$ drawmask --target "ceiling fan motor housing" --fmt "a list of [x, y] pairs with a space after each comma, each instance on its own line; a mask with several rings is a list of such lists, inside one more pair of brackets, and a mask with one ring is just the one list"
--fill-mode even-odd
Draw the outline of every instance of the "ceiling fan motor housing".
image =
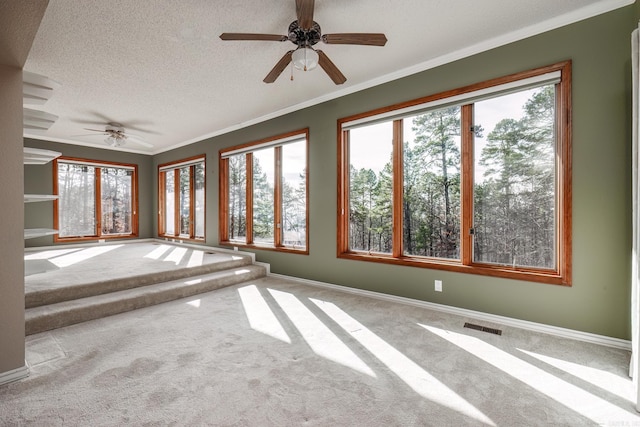
[[318, 23], [314, 21], [312, 26], [307, 30], [300, 28], [296, 19], [289, 25], [288, 34], [288, 39], [299, 47], [312, 46], [318, 43], [321, 39], [321, 29]]
[[124, 132], [124, 128], [120, 123], [110, 122], [105, 128], [105, 132], [110, 133], [114, 133], [123, 134]]

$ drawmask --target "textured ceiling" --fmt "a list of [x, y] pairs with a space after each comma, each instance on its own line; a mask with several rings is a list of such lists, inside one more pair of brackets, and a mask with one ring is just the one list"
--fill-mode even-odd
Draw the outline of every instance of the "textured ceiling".
[[345, 84], [336, 86], [320, 68], [307, 72], [295, 71], [291, 82], [289, 67], [272, 85], [261, 82], [284, 53], [295, 46], [289, 42], [241, 41], [221, 41], [218, 36], [223, 32], [245, 32], [286, 34], [289, 23], [295, 19], [295, 0], [185, 0], [181, 1], [97, 0], [51, 0], [23, 69], [52, 78], [62, 85], [44, 105], [32, 107], [60, 116], [49, 130], [24, 132], [27, 137], [106, 148], [101, 136], [77, 137], [88, 133], [84, 128], [103, 128], [110, 121], [121, 122], [129, 132], [144, 138], [153, 148], [129, 144], [119, 150], [153, 154], [200, 140], [381, 83], [630, 4], [634, 0], [365, 0], [316, 0], [314, 18], [325, 34], [343, 32], [383, 32], [389, 40], [385, 47], [322, 45], [322, 49], [348, 78]]
[[0, 64], [5, 65], [22, 68], [26, 60], [42, 17], [47, 7], [47, 0], [30, 0], [26, 2], [15, 2], [0, 0]]

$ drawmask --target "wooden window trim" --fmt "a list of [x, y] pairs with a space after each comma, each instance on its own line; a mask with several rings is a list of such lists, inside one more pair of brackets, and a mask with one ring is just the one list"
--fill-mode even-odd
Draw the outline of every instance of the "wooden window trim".
[[[138, 193], [138, 165], [118, 162], [95, 160], [74, 157], [60, 156], [52, 161], [53, 187], [53, 195], [59, 195], [58, 178], [58, 163], [72, 162], [96, 168], [95, 183], [95, 215], [94, 234], [90, 236], [72, 237], [74, 236], [62, 237], [54, 233], [53, 237], [54, 243], [75, 242], [121, 239], [137, 238], [139, 234], [139, 223], [138, 206], [139, 202]], [[132, 194], [131, 233], [114, 235], [102, 234], [101, 221], [101, 179], [100, 175], [102, 166], [132, 169]], [[59, 213], [59, 203], [57, 199], [53, 201], [53, 217], [54, 229], [59, 229], [60, 220]]]
[[[571, 179], [572, 175], [571, 138], [572, 127], [571, 86], [571, 60], [505, 76], [409, 101], [339, 119], [337, 124], [338, 146], [338, 171], [337, 254], [338, 258], [426, 268], [568, 286], [572, 284], [572, 194]], [[344, 123], [350, 122], [422, 104], [549, 73], [561, 70], [561, 82], [556, 84], [556, 112], [557, 128], [556, 143], [557, 191], [558, 199], [556, 216], [556, 269], [552, 270], [477, 263], [472, 261], [472, 236], [467, 232], [473, 223], [473, 176], [470, 172], [473, 166], [472, 104], [461, 105], [461, 124], [463, 130], [461, 138], [461, 167], [462, 171], [461, 194], [461, 251], [460, 260], [451, 260], [402, 255], [402, 247], [395, 247], [402, 242], [402, 200], [402, 183], [396, 182], [402, 180], [401, 146], [402, 134], [394, 122], [394, 151], [393, 162], [394, 170], [393, 231], [393, 253], [383, 254], [349, 250], [349, 152], [349, 131], [342, 129]]]
[[180, 178], [180, 169], [173, 169], [174, 181], [174, 207], [173, 205], [174, 212], [174, 235], [171, 237], [179, 238], [181, 234], [181, 227], [180, 220], [181, 222], [180, 202], [181, 194], [179, 188], [181, 183]]
[[219, 219], [218, 223], [219, 225], [218, 232], [220, 241], [229, 241], [229, 202], [228, 193], [224, 190], [228, 188], [229, 178], [228, 159], [219, 158], [219, 178], [218, 183], [219, 205]]
[[[309, 129], [307, 128], [281, 134], [251, 142], [219, 150], [219, 245], [228, 246], [309, 255], [309, 149], [310, 145], [309, 138]], [[305, 183], [305, 247], [300, 249], [284, 245], [282, 230], [282, 203], [283, 199], [282, 188], [283, 183], [282, 174], [282, 145], [274, 145], [274, 164], [275, 168], [274, 191], [274, 245], [254, 244], [253, 237], [253, 159], [251, 147], [258, 146], [275, 141], [288, 139], [297, 136], [305, 140], [305, 150], [306, 154], [305, 163], [306, 178]], [[229, 159], [222, 156], [226, 153], [232, 152], [237, 150], [250, 150], [245, 153], [246, 165], [246, 205], [245, 209], [246, 225], [246, 238], [245, 242], [229, 239], [229, 201], [228, 197], [229, 185]]]
[[[202, 154], [157, 165], [158, 187], [158, 237], [186, 241], [194, 241], [203, 242], [206, 238], [206, 154]], [[195, 165], [190, 163], [201, 162], [205, 165], [205, 236], [195, 236]], [[181, 229], [180, 225], [180, 194], [178, 190], [180, 183], [180, 169], [182, 164], [186, 164], [182, 167], [189, 167], [190, 180], [189, 232], [188, 236], [180, 233]], [[174, 179], [174, 234], [167, 234], [165, 225], [166, 221], [166, 173], [173, 173]]]
[[245, 189], [246, 193], [246, 212], [245, 216], [246, 228], [246, 245], [254, 245], [253, 230], [253, 217], [254, 213], [253, 204], [248, 202], [253, 200], [254, 189], [253, 158], [253, 153], [248, 153], [245, 155], [246, 161], [245, 171], [246, 175]]
[[275, 176], [274, 179], [274, 222], [273, 226], [274, 232], [274, 246], [277, 248], [283, 247], [282, 224], [282, 187], [283, 183], [282, 176], [282, 146], [276, 146], [274, 149], [274, 171]]
[[158, 186], [157, 190], [158, 200], [158, 235], [160, 236], [164, 235], [166, 231], [165, 222], [165, 213], [164, 209], [161, 209], [160, 206], [165, 206], [166, 200], [166, 193], [161, 189], [166, 188], [166, 171], [159, 171], [158, 176]]

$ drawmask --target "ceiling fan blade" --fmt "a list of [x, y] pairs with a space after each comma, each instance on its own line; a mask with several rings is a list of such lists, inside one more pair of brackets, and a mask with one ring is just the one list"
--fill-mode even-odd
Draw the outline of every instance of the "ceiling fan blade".
[[386, 36], [381, 33], [337, 33], [333, 34], [325, 34], [321, 37], [323, 42], [329, 44], [349, 44], [360, 45], [383, 46], [386, 44], [387, 40]]
[[319, 57], [319, 64], [327, 74], [331, 78], [335, 84], [343, 84], [347, 79], [342, 73], [328, 57], [321, 50], [317, 50]]
[[84, 128], [84, 130], [92, 131], [96, 132], [105, 133], [109, 133], [104, 129], [96, 129]]
[[313, 23], [314, 4], [314, 0], [296, 0], [296, 10], [298, 25], [302, 30], [308, 30], [312, 27]]
[[264, 79], [263, 81], [266, 83], [273, 83], [284, 70], [288, 65], [291, 61], [291, 57], [293, 52], [292, 50], [286, 53], [278, 62], [274, 67]]
[[71, 135], [72, 138], [76, 138], [93, 137], [102, 137], [102, 135], [94, 133], [90, 134], [85, 134]]
[[266, 34], [244, 33], [222, 33], [219, 38], [225, 41], [244, 40], [271, 41], [287, 41], [289, 36], [282, 35]]

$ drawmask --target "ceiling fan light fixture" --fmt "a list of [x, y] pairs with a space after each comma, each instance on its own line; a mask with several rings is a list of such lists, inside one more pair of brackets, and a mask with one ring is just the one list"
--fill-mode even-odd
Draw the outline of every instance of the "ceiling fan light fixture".
[[124, 138], [119, 138], [112, 135], [106, 138], [105, 141], [110, 147], [119, 147], [123, 145], [124, 143]]
[[319, 57], [318, 53], [313, 49], [309, 47], [300, 47], [292, 53], [292, 61], [295, 68], [300, 70], [307, 71], [312, 70], [317, 67], [318, 63]]

